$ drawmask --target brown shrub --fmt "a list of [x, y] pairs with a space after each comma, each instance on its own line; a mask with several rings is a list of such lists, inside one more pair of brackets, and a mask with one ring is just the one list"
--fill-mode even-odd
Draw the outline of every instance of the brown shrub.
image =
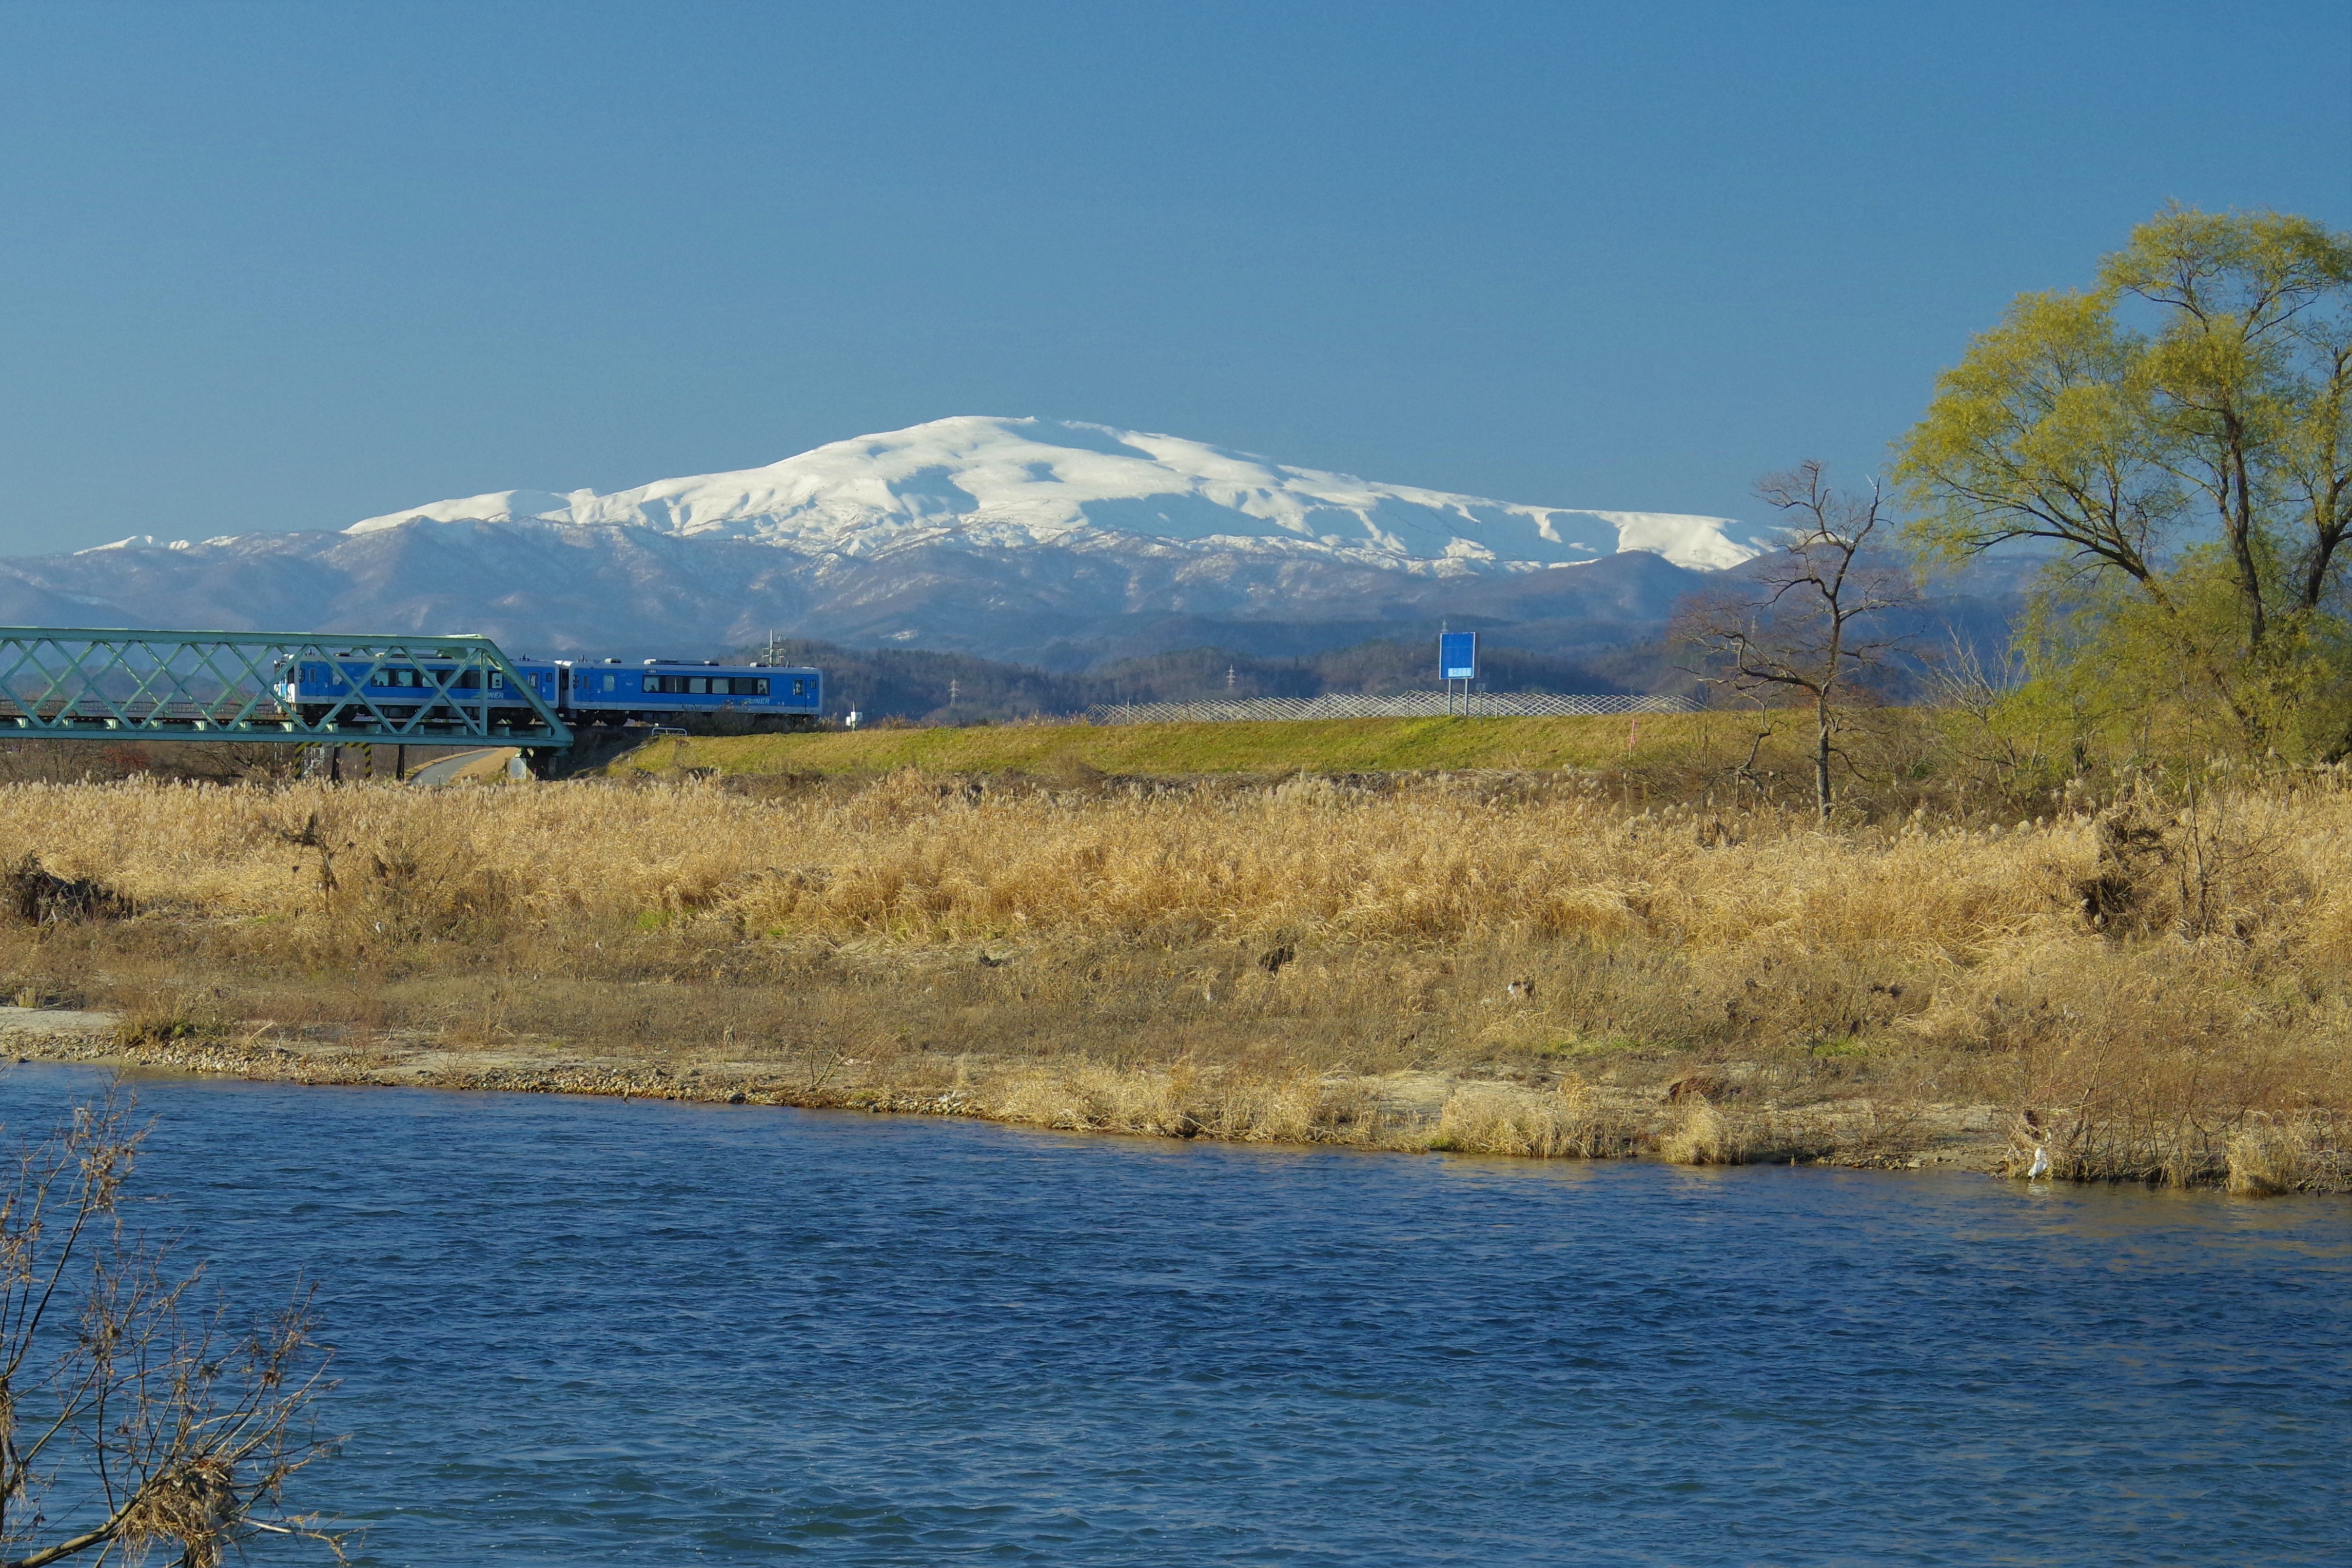
[[131, 901], [103, 883], [89, 879], [59, 877], [45, 869], [37, 856], [26, 854], [0, 873], [0, 908], [24, 924], [37, 926], [91, 921], [129, 919], [133, 911]]

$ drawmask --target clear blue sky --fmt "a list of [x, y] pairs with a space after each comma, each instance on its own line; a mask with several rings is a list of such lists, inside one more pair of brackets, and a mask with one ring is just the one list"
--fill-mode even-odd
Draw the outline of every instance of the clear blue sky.
[[1865, 471], [1920, 407], [1934, 376], [2016, 291], [2074, 283], [2164, 199], [2352, 216], [2352, 5], [2272, 0], [2200, 5], [1212, 5], [251, 4], [0, 4], [0, 553], [79, 547], [136, 531], [173, 537], [338, 525], [403, 505], [507, 487], [602, 489], [777, 459], [821, 442], [957, 413], [1040, 414], [1172, 432], [1307, 465], [1543, 504], [1741, 513], [1754, 475], [1810, 455]]

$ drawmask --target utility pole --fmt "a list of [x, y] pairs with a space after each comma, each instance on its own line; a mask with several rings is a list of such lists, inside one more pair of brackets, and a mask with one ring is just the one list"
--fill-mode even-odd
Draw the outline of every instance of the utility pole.
[[950, 700], [949, 705], [951, 709], [957, 702], [959, 699], [960, 684], [956, 679], [950, 678]]
[[1234, 666], [1229, 665], [1225, 683], [1229, 692], [1235, 688], [1235, 669]]

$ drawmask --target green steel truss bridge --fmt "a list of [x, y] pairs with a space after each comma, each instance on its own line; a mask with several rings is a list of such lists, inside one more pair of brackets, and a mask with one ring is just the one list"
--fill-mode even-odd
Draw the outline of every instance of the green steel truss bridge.
[[[213, 632], [0, 626], [0, 738], [315, 744], [377, 742], [569, 747], [572, 732], [488, 637]], [[352, 675], [334, 701], [292, 703], [282, 688], [290, 673], [303, 662], [337, 665]], [[395, 692], [373, 678], [394, 673], [403, 685]]]

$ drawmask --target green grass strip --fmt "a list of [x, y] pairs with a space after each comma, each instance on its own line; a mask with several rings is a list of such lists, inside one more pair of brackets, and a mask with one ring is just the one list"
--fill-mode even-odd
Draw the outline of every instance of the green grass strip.
[[1692, 747], [1713, 715], [1642, 715], [1582, 718], [1431, 718], [1089, 726], [1017, 725], [660, 740], [615, 761], [613, 771], [666, 772], [682, 768], [713, 769], [722, 773], [877, 773], [909, 768], [931, 773], [1049, 773], [1078, 763], [1111, 774], [1163, 775], [1592, 767], [1626, 759], [1630, 737], [1647, 757]]

